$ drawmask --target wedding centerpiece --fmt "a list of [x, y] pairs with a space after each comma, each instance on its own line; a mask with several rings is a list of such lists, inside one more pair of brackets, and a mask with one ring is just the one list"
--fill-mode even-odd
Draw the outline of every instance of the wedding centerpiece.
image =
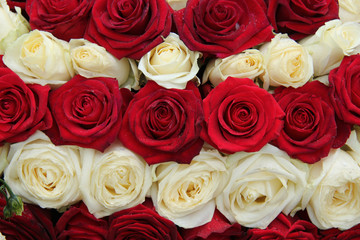
[[297, 239], [350, 239], [360, 234], [360, 3], [356, 0], [256, 0], [96, 0], [64, 1], [30, 0], [22, 1], [0, 0], [0, 194], [0, 239]]

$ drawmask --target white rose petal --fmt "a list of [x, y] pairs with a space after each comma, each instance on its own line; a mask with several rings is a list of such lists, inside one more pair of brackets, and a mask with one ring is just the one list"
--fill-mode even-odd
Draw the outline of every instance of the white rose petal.
[[34, 30], [21, 36], [11, 45], [6, 50], [3, 59], [5, 65], [18, 74], [25, 83], [36, 83], [42, 85], [49, 85], [53, 87], [57, 87], [65, 83], [73, 77], [74, 73], [71, 62], [69, 52], [69, 44], [62, 40], [56, 38], [50, 33], [38, 30]]
[[22, 16], [20, 8], [15, 8], [16, 12], [17, 13], [11, 12], [6, 0], [0, 0], [0, 55], [4, 55], [5, 51], [9, 45], [13, 43], [17, 38], [23, 34], [30, 32], [30, 26], [26, 19]]
[[[125, 87], [137, 89], [139, 84], [139, 79], [131, 78], [131, 71], [137, 70], [137, 68], [133, 69], [132, 67], [135, 66], [137, 67], [133, 60], [126, 58], [118, 59], [106, 51], [106, 49], [94, 43], [92, 43], [84, 39], [71, 39], [69, 43], [70, 49], [70, 54], [72, 62], [75, 72], [87, 78], [104, 77], [116, 78], [119, 84], [119, 87]], [[130, 64], [131, 60], [134, 63]]]
[[195, 157], [190, 164], [179, 164], [175, 162], [169, 162], [152, 165], [153, 179], [154, 183], [151, 191], [151, 195], [155, 207], [158, 213], [174, 222], [177, 225], [184, 228], [193, 228], [204, 224], [211, 221], [215, 208], [215, 197], [220, 194], [227, 180], [227, 173], [225, 163], [225, 158], [220, 155], [218, 151], [213, 149], [209, 150], [203, 149], [198, 156]]
[[342, 230], [348, 229], [360, 223], [360, 167], [348, 153], [340, 149], [332, 150], [328, 156], [320, 161], [312, 165], [311, 167], [309, 179], [309, 185], [304, 195], [303, 201], [308, 204], [306, 208], [311, 221], [320, 229], [338, 228]]
[[201, 52], [194, 52], [188, 49], [184, 43], [180, 39], [178, 35], [174, 33], [170, 33], [168, 37], [160, 44], [144, 55], [140, 60], [138, 68], [145, 75], [146, 79], [155, 81], [159, 85], [166, 88], [173, 88], [184, 89], [188, 81], [195, 79], [199, 69], [197, 61], [201, 56]]
[[346, 22], [351, 22], [349, 21], [356, 22], [360, 22], [360, 1], [358, 0], [339, 0], [339, 17], [341, 21]]
[[150, 168], [143, 159], [129, 150], [123, 147], [119, 143], [115, 143], [103, 153], [92, 149], [83, 149], [81, 154], [82, 156], [82, 173], [80, 185], [80, 189], [82, 194], [84, 203], [88, 206], [89, 212], [93, 214], [98, 218], [110, 215], [115, 212], [135, 206], [145, 201], [146, 195], [152, 184]]
[[9, 143], [5, 143], [4, 145], [0, 147], [0, 175], [1, 175], [3, 171], [9, 163], [8, 157], [8, 153], [10, 145]]
[[169, 4], [172, 9], [176, 11], [182, 9], [183, 7], [184, 9], [187, 3], [187, 0], [166, 0]]
[[241, 53], [234, 55], [228, 57], [223, 59], [219, 58], [210, 60], [210, 61], [207, 65], [203, 75], [202, 82], [203, 84], [209, 80], [215, 86], [226, 80], [228, 76], [239, 78], [249, 78], [253, 80], [264, 72], [264, 66], [262, 53], [258, 50], [254, 49], [248, 49]]
[[307, 164], [291, 159], [286, 153], [271, 145], [267, 145], [258, 152], [251, 153], [239, 152], [228, 156], [229, 163], [230, 179], [222, 194], [217, 197], [216, 202], [219, 211], [222, 212], [227, 219], [233, 223], [237, 222], [244, 226], [252, 228], [265, 228], [282, 212], [288, 214], [294, 211], [302, 208], [299, 204], [306, 185], [306, 180], [308, 172]]
[[78, 147], [72, 146], [55, 146], [45, 134], [40, 131], [38, 131], [25, 141], [11, 145], [8, 157], [10, 163], [4, 173], [4, 179], [12, 189], [14, 193], [20, 196], [24, 202], [36, 204], [43, 208], [52, 208], [59, 209], [70, 205], [80, 200], [79, 181], [80, 171], [80, 157]]
[[290, 38], [285, 34], [277, 34], [271, 41], [270, 43], [265, 43], [260, 49], [264, 56], [265, 72], [264, 74], [260, 76], [264, 83], [264, 87], [266, 90], [270, 86], [276, 87], [280, 86], [296, 88], [302, 86], [311, 79], [313, 72], [313, 63], [312, 58], [305, 48]]
[[0, 240], [6, 240], [6, 237], [0, 233]]

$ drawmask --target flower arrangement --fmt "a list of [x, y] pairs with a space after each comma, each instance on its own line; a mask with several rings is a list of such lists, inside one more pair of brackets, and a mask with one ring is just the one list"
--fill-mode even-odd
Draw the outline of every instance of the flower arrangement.
[[0, 239], [300, 239], [350, 239], [360, 233], [360, 92], [360, 10], [358, 0], [283, 1], [269, 0], [250, 1], [242, 0], [100, 0], [62, 1], [28, 0], [24, 1], [0, 0], [0, 194]]

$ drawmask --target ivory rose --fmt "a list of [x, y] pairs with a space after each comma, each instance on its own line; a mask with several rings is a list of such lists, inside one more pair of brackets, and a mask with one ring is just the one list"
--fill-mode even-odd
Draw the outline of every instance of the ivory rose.
[[209, 81], [215, 86], [224, 81], [228, 76], [239, 78], [249, 78], [253, 80], [264, 72], [264, 62], [262, 54], [259, 50], [255, 49], [248, 49], [238, 54], [232, 55], [223, 59], [219, 58], [213, 59], [207, 64], [202, 79], [202, 83]]
[[251, 228], [266, 228], [281, 212], [288, 214], [302, 206], [298, 206], [306, 186], [307, 170], [307, 165], [297, 160], [292, 159], [284, 152], [271, 145], [267, 145], [259, 151], [254, 153], [238, 152], [228, 156], [228, 171], [230, 171], [230, 179], [222, 193], [216, 199], [217, 207], [227, 218], [232, 223], [237, 222], [243, 226]]
[[359, 1], [357, 0], [339, 0], [339, 17], [341, 21], [346, 22], [354, 21], [355, 22], [360, 22], [360, 8]]
[[178, 35], [174, 33], [170, 33], [170, 35], [160, 44], [147, 53], [140, 59], [139, 68], [147, 78], [154, 81], [159, 85], [166, 88], [173, 88], [184, 89], [188, 81], [198, 78], [195, 76], [199, 70], [199, 67], [197, 61], [202, 56], [200, 52], [189, 50], [185, 44], [180, 40]]
[[9, 164], [8, 155], [9, 148], [10, 144], [8, 144], [8, 143], [0, 147], [0, 176], [4, 170], [8, 165]]
[[119, 84], [119, 87], [124, 87], [137, 89], [139, 88], [138, 84], [139, 77], [138, 70], [135, 61], [127, 58], [123, 58], [119, 59], [116, 58], [108, 52], [107, 52], [105, 48], [94, 43], [92, 43], [84, 39], [71, 39], [69, 43], [71, 60], [75, 71], [75, 73], [79, 74], [87, 78], [104, 77], [116, 78]]
[[43, 208], [54, 208], [59, 209], [70, 205], [80, 200], [79, 181], [80, 171], [80, 163], [78, 147], [66, 146], [57, 146], [53, 145], [48, 137], [40, 131], [38, 131], [25, 141], [11, 145], [8, 157], [10, 163], [4, 173], [4, 179], [12, 189], [14, 193], [20, 196], [24, 202], [36, 204]]
[[115, 212], [125, 209], [133, 207], [145, 201], [146, 194], [150, 188], [152, 183], [150, 168], [142, 158], [122, 146], [118, 143], [115, 143], [103, 153], [92, 149], [84, 149], [81, 151], [82, 159], [82, 171], [80, 183], [80, 189], [83, 200], [90, 212], [98, 218], [110, 215]]
[[342, 230], [348, 229], [360, 223], [360, 198], [359, 194], [360, 188], [360, 168], [357, 162], [347, 153], [340, 149], [332, 151], [329, 156], [311, 166], [309, 178], [309, 186], [304, 194], [303, 203], [307, 204], [306, 208], [311, 221], [320, 229], [338, 228]]
[[0, 3], [0, 55], [3, 55], [7, 47], [17, 39], [21, 35], [26, 33], [30, 31], [30, 26], [26, 19], [21, 15], [21, 10], [18, 8], [16, 8], [16, 13], [12, 12], [7, 4], [6, 0], [1, 0]]
[[177, 10], [181, 10], [179, 9], [185, 8], [186, 4], [187, 4], [187, 0], [166, 0], [172, 9], [176, 11]]
[[206, 150], [202, 149], [199, 155], [194, 158], [190, 164], [180, 164], [173, 162], [169, 162], [158, 164], [152, 166], [152, 174], [154, 183], [151, 192], [151, 196], [155, 207], [158, 213], [162, 216], [169, 219], [177, 225], [184, 228], [192, 228], [197, 227], [211, 221], [215, 208], [215, 197], [219, 195], [223, 189], [227, 179], [227, 173], [225, 165], [226, 158], [221, 156], [218, 151], [211, 149]]
[[308, 81], [309, 81], [313, 74], [313, 62], [311, 57], [305, 48], [290, 38], [285, 34], [278, 34], [269, 42], [264, 44], [260, 49], [264, 57], [265, 73], [260, 76], [264, 83], [264, 87], [266, 90], [270, 86], [276, 87], [280, 86], [289, 87], [299, 87], [303, 85]]
[[36, 83], [42, 85], [48, 85], [55, 87], [61, 85], [70, 80], [74, 73], [69, 54], [69, 47], [67, 42], [55, 38], [51, 33], [35, 30], [21, 36], [11, 45], [7, 49], [3, 58], [5, 65], [18, 74], [25, 83]]

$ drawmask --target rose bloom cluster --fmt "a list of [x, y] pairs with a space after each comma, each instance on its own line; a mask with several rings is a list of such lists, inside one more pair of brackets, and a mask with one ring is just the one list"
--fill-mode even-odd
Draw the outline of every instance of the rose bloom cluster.
[[50, 1], [40, 0], [10, 1], [0, 0], [0, 176], [24, 203], [23, 215], [5, 219], [6, 197], [0, 197], [0, 239], [275, 239], [352, 239], [360, 234], [360, 3], [356, 0], [261, 0], [257, 1], [237, 0], [110, 0]]

